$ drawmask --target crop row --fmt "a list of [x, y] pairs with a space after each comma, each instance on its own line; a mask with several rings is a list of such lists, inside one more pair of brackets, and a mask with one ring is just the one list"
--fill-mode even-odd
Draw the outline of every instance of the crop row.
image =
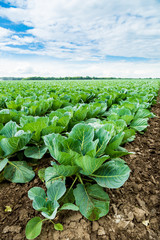
[[[135, 137], [136, 131], [142, 133], [148, 125], [148, 119], [155, 116], [149, 110], [151, 106], [155, 101], [159, 88], [159, 82], [153, 82], [148, 84], [142, 81], [140, 86], [138, 82], [128, 83], [123, 87], [119, 85], [115, 86], [110, 84], [108, 87], [103, 83], [91, 86], [89, 82], [84, 91], [84, 86], [71, 86], [70, 93], [68, 87], [64, 88], [56, 87], [54, 93], [56, 96], [51, 95], [53, 86], [48, 85], [47, 93], [42, 94], [42, 92], [38, 87], [36, 93], [37, 101], [33, 97], [34, 94], [29, 92], [24, 96], [27, 85], [21, 86], [21, 90], [18, 97], [8, 95], [4, 97], [1, 106], [0, 117], [0, 165], [1, 177], [13, 182], [22, 183], [28, 182], [34, 178], [35, 174], [30, 165], [33, 160], [37, 161], [43, 157], [45, 153], [49, 152], [53, 159], [49, 168], [39, 170], [39, 177], [44, 181], [47, 188], [47, 194], [42, 188], [36, 187], [29, 190], [28, 195], [33, 202], [33, 208], [41, 212], [44, 219], [37, 217], [30, 220], [27, 225], [26, 230], [26, 235], [28, 239], [33, 239], [39, 235], [41, 230], [43, 221], [48, 220], [52, 221], [59, 211], [68, 209], [77, 211], [78, 210], [88, 219], [92, 221], [106, 215], [109, 210], [109, 197], [103, 188], [120, 188], [128, 178], [130, 173], [130, 169], [120, 157], [129, 154], [127, 150], [122, 146], [127, 142], [133, 141]], [[54, 224], [55, 229], [63, 229], [61, 224]], [[63, 104], [54, 107], [55, 99]], [[50, 103], [49, 108], [40, 106], [40, 104], [46, 104], [46, 102]], [[31, 111], [32, 106], [40, 110]], [[4, 85], [2, 85], [2, 94], [4, 95]], [[142, 92], [142, 84], [146, 89]], [[29, 98], [33, 99], [28, 104]]]

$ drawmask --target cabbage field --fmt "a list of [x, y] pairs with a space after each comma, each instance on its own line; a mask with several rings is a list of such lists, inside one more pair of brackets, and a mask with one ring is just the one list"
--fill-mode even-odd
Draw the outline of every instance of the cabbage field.
[[[131, 81], [123, 80], [113, 81], [109, 80], [71, 81], [28, 81], [0, 82], [0, 181], [7, 181], [24, 184], [33, 180], [35, 176], [35, 169], [38, 168], [38, 175], [45, 187], [43, 188], [35, 186], [28, 191], [28, 196], [32, 202], [33, 208], [41, 213], [42, 217], [34, 217], [27, 224], [25, 232], [27, 239], [35, 239], [41, 232], [43, 222], [48, 220], [53, 223], [55, 230], [63, 230], [63, 225], [60, 223], [55, 223], [54, 220], [60, 211], [68, 210], [79, 211], [87, 219], [91, 221], [95, 221], [104, 216], [109, 212], [110, 199], [106, 189], [114, 189], [119, 188], [126, 182], [130, 175], [130, 169], [122, 157], [134, 153], [128, 152], [125, 148], [125, 144], [133, 141], [136, 137], [136, 133], [143, 134], [147, 127], [149, 118], [156, 117], [151, 111], [151, 106], [156, 103], [156, 100], [160, 86], [159, 80], [135, 80]], [[46, 157], [52, 157], [50, 165], [44, 168], [39, 168], [39, 163], [46, 159]]]

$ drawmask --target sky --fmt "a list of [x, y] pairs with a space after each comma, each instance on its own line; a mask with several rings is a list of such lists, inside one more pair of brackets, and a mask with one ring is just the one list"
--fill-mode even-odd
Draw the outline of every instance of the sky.
[[0, 2], [0, 77], [5, 76], [25, 77], [34, 76], [53, 76], [57, 77], [72, 76], [120, 77], [160, 77], [160, 0], [96, 0], [5, 0]]

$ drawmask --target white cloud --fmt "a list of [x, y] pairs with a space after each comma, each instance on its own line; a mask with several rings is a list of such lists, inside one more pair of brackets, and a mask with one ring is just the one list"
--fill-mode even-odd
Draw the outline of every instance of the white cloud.
[[5, 39], [5, 38], [10, 36], [12, 33], [13, 32], [9, 30], [4, 28], [0, 27], [0, 39], [1, 41]]
[[[158, 74], [156, 70], [159, 65], [160, 53], [160, 2], [156, 0], [136, 0], [132, 1], [122, 0], [103, 0], [99, 1], [95, 0], [34, 0], [5, 0], [6, 4], [8, 2], [17, 7], [15, 8], [5, 8], [0, 7], [0, 16], [7, 18], [16, 24], [22, 23], [32, 28], [25, 32], [31, 35], [26, 36], [21, 33], [21, 37], [16, 31], [11, 31], [4, 28], [0, 28], [0, 51], [12, 54], [21, 54], [52, 57], [52, 58], [70, 61], [69, 70], [72, 62], [77, 62], [76, 67], [80, 72], [78, 65], [80, 61], [90, 62], [94, 65], [87, 65], [87, 69], [98, 69], [94, 73], [103, 72], [103, 67], [111, 67], [111, 73], [108, 69], [106, 74], [114, 75], [113, 69], [115, 65], [119, 70], [120, 74], [124, 73], [119, 68], [126, 66], [131, 70], [127, 73], [125, 69], [125, 74], [137, 74], [137, 72], [132, 65], [133, 63], [104, 63], [107, 59], [107, 55], [116, 56], [147, 58], [153, 60], [157, 59], [157, 63], [153, 62], [145, 63], [135, 63], [137, 70], [141, 65], [144, 73], [139, 70], [139, 74], [149, 74], [148, 69], [144, 66], [149, 66]], [[21, 48], [22, 44], [28, 46], [28, 48]], [[39, 48], [39, 43], [44, 47]], [[36, 65], [34, 71], [38, 71]], [[86, 69], [85, 63], [82, 68]], [[99, 64], [101, 62], [101, 68]], [[154, 64], [155, 69], [153, 69]]]
[[119, 62], [113, 62], [105, 63], [107, 62], [99, 63], [80, 63], [64, 61], [64, 62], [49, 60], [44, 60], [36, 58], [27, 60], [23, 59], [20, 60], [16, 59], [10, 59], [0, 58], [0, 76], [15, 76], [19, 77], [38, 76], [55, 76], [59, 77], [68, 76], [87, 76], [87, 75], [91, 76], [108, 77], [139, 77], [143, 78], [144, 77], [160, 77], [160, 63], [151, 62], [143, 63]]
[[10, 3], [12, 5], [19, 7], [25, 7], [27, 4], [27, 0], [4, 0], [5, 3]]
[[[16, 23], [23, 23], [34, 28], [27, 31], [35, 37], [36, 42], [37, 41], [43, 42], [45, 47], [44, 53], [50, 55], [63, 58], [65, 54], [67, 58], [72, 59], [77, 58], [77, 49], [79, 48], [82, 55], [85, 55], [85, 51], [87, 50], [91, 58], [96, 52], [100, 58], [105, 58], [106, 55], [123, 56], [129, 57], [133, 56], [149, 58], [156, 58], [160, 56], [160, 17], [159, 13], [160, 9], [160, 3], [155, 0], [140, 0], [130, 1], [124, 0], [120, 1], [116, 0], [102, 0], [97, 2], [96, 0], [53, 0], [29, 0], [23, 1], [14, 0], [10, 1], [7, 1], [19, 7], [17, 8], [0, 9], [0, 15], [7, 18]], [[74, 49], [72, 54], [64, 53], [60, 47], [72, 43]], [[58, 46], [56, 42], [57, 42], [63, 44]]]

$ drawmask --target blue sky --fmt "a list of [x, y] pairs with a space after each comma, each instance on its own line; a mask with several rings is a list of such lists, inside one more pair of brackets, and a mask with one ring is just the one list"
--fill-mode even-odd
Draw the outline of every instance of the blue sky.
[[160, 0], [136, 0], [132, 1], [124, 0], [103, 0], [99, 1], [95, 0], [22, 0], [5, 0], [0, 2], [0, 76], [77, 76], [82, 75], [96, 76], [137, 77], [160, 77]]

